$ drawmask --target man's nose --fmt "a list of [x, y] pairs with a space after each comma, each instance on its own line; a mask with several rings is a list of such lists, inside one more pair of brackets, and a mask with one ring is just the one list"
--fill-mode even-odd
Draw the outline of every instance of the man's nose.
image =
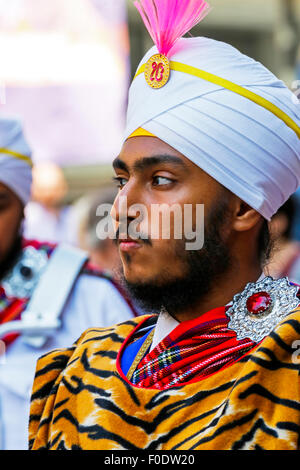
[[121, 222], [119, 221], [127, 217], [127, 196], [122, 196], [121, 191], [115, 200], [114, 203], [112, 207], [111, 214], [112, 219], [116, 221], [117, 222]]
[[119, 223], [122, 220], [134, 220], [137, 216], [136, 205], [140, 203], [140, 193], [137, 186], [133, 183], [128, 182], [125, 186], [119, 193], [116, 198], [112, 207], [111, 215], [114, 220]]

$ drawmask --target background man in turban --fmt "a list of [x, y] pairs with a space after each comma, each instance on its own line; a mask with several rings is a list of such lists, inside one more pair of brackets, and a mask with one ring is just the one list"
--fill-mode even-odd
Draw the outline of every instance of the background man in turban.
[[[22, 322], [31, 299], [36, 294], [43, 276], [54, 257], [64, 256], [64, 251], [58, 252], [54, 245], [25, 240], [22, 236], [22, 223], [24, 216], [24, 208], [30, 197], [31, 175], [31, 152], [24, 138], [20, 122], [14, 119], [6, 119], [0, 118], [0, 333], [4, 331], [9, 334], [0, 335], [0, 339], [6, 343], [5, 358], [0, 363], [0, 407], [1, 437], [0, 448], [11, 449], [26, 449], [30, 394], [34, 373], [35, 364], [38, 357], [50, 349], [62, 347], [76, 339], [83, 329], [101, 325], [105, 326], [134, 317], [134, 310], [125, 298], [117, 284], [106, 275], [90, 266], [84, 254], [77, 252], [81, 264], [75, 269], [62, 297], [60, 316], [62, 325], [51, 333], [39, 330], [39, 323], [36, 317], [29, 335], [22, 331]], [[47, 295], [54, 299], [59, 296], [59, 289], [72, 266], [78, 263], [77, 256], [63, 259], [61, 263], [54, 266], [54, 276], [47, 285]], [[45, 295], [39, 307], [41, 311], [51, 313], [49, 298]], [[35, 328], [39, 334], [37, 339], [34, 334]]]
[[[130, 324], [117, 325], [113, 331], [103, 330], [85, 332], [73, 347], [64, 351], [64, 360], [52, 374], [43, 373], [58, 361], [56, 351], [39, 361], [33, 390], [30, 429], [30, 446], [34, 449], [51, 448], [180, 450], [209, 449], [295, 449], [299, 446], [299, 368], [293, 348], [300, 336], [299, 288], [287, 279], [275, 280], [262, 274], [268, 247], [268, 220], [300, 185], [300, 111], [287, 87], [264, 67], [227, 44], [204, 38], [177, 39], [199, 20], [207, 10], [207, 3], [201, 0], [171, 1], [150, 0], [136, 3], [156, 44], [142, 60], [130, 90], [126, 133], [121, 153], [113, 162], [120, 190], [113, 211], [119, 230], [119, 248], [123, 265], [124, 279], [131, 293], [155, 314], [139, 318]], [[180, 205], [183, 215], [187, 205], [192, 205], [194, 223], [198, 204], [205, 206], [204, 226], [205, 242], [201, 250], [186, 250], [186, 239], [152, 237], [152, 208], [160, 205], [166, 210], [174, 204]], [[73, 382], [84, 384], [80, 393], [70, 390]], [[136, 221], [141, 237], [134, 237], [130, 228]], [[146, 208], [143, 218], [136, 208], [137, 203]], [[93, 385], [101, 395], [86, 392]], [[178, 221], [174, 215], [170, 233]], [[127, 237], [121, 237], [125, 227], [129, 229]], [[43, 391], [47, 385], [50, 397]]]

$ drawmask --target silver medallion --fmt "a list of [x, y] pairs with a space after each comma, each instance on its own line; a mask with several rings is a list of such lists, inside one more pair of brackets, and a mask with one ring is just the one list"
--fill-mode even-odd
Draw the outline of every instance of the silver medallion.
[[23, 298], [30, 298], [48, 262], [48, 257], [45, 252], [37, 250], [33, 247], [30, 246], [24, 249], [21, 256], [9, 274], [2, 280], [2, 286], [5, 292], [8, 297]]
[[[298, 307], [300, 302], [297, 296], [298, 291], [298, 287], [290, 284], [288, 278], [283, 278], [275, 281], [272, 277], [267, 277], [256, 283], [248, 283], [243, 292], [234, 296], [232, 305], [226, 312], [230, 320], [228, 324], [228, 328], [236, 332], [238, 341], [247, 338], [255, 342], [259, 342], [265, 337], [269, 335], [280, 321]], [[268, 294], [269, 305], [263, 311], [254, 314], [247, 306], [252, 296], [259, 293], [264, 294]]]

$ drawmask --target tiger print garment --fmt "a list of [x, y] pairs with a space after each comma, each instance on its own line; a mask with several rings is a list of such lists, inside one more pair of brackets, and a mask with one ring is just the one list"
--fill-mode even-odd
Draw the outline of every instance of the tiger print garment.
[[293, 450], [299, 449], [300, 423], [300, 383], [299, 379], [300, 361], [300, 308], [284, 319], [268, 337], [237, 362], [198, 382], [162, 390], [138, 388], [130, 384], [117, 366], [118, 351], [124, 340], [145, 317], [139, 317], [112, 328], [87, 330], [75, 345], [68, 349], [56, 350], [42, 357], [38, 362], [33, 389], [29, 429], [30, 449], [141, 450], [236, 450], [240, 449]]

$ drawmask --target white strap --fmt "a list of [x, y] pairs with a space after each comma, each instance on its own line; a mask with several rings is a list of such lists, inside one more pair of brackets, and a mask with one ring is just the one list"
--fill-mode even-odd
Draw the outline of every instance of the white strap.
[[84, 264], [88, 260], [88, 255], [83, 251], [73, 247], [65, 245], [60, 245], [54, 251], [51, 256], [46, 269], [41, 278], [26, 309], [22, 315], [22, 323], [27, 326], [31, 325], [32, 329], [29, 334], [24, 334], [23, 339], [26, 343], [36, 347], [40, 347], [47, 341], [47, 336], [39, 336], [44, 326], [49, 335], [49, 331], [59, 328], [60, 324], [59, 320], [67, 300], [75, 282]]

